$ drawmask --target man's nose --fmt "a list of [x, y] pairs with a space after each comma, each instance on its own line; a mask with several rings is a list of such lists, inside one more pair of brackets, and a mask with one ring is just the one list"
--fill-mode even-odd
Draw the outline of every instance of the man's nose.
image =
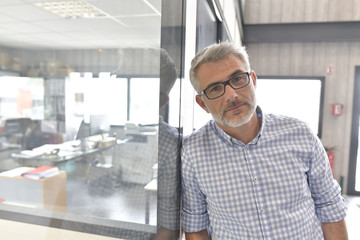
[[226, 99], [226, 101], [232, 101], [238, 97], [238, 95], [237, 90], [233, 89], [230, 85], [228, 85], [225, 87], [225, 91], [224, 96]]

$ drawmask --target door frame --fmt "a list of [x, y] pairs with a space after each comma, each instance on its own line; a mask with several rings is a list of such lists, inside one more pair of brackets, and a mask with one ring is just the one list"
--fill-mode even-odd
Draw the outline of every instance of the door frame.
[[348, 174], [347, 195], [360, 195], [360, 191], [355, 190], [356, 173], [357, 155], [359, 144], [359, 131], [360, 109], [360, 66], [356, 66], [355, 69], [354, 87], [353, 102], [352, 118], [351, 137], [350, 152], [349, 167]]

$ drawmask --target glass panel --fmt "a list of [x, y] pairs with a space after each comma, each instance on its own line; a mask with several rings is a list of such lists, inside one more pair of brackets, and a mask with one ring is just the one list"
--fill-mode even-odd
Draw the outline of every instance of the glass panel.
[[[179, 173], [180, 121], [180, 84], [182, 73], [182, 17], [183, 1], [137, 0], [129, 1], [123, 0], [51, 1], [34, 1], [8, 2], [0, 4], [0, 80], [2, 84], [0, 91], [0, 207], [1, 218], [45, 225], [47, 220], [52, 227], [128, 239], [153, 239], [156, 234], [159, 239], [175, 239], [179, 237], [180, 177]], [[25, 177], [21, 173], [45, 166], [49, 175], [36, 180], [33, 174]]]
[[265, 113], [271, 113], [285, 115], [297, 118], [308, 123], [311, 129], [317, 134], [319, 133], [319, 124], [321, 101], [321, 88], [322, 86], [321, 81], [316, 79], [312, 80], [308, 79], [304, 80], [288, 79], [283, 79], [279, 80], [273, 79], [258, 79], [256, 88], [258, 105], [260, 106]]

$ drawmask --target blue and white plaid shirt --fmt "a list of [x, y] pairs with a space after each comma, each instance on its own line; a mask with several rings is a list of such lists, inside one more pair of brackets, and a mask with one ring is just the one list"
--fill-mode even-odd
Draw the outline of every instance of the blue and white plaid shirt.
[[160, 118], [159, 123], [158, 161], [158, 205], [157, 203], [158, 210], [157, 217], [158, 227], [162, 227], [168, 230], [180, 230], [180, 200], [181, 196], [180, 175], [180, 155], [181, 139], [177, 130], [177, 129], [169, 125]]
[[262, 127], [257, 137], [247, 145], [231, 137], [221, 130], [213, 120], [184, 140], [182, 151], [182, 184], [183, 188], [182, 225], [185, 232], [196, 232], [207, 228], [213, 239], [254, 239], [315, 240], [323, 238], [320, 222], [332, 222], [339, 221], [345, 217], [345, 205], [339, 185], [333, 179], [326, 153], [319, 139], [314, 135], [306, 124], [298, 120], [288, 117], [262, 114]]

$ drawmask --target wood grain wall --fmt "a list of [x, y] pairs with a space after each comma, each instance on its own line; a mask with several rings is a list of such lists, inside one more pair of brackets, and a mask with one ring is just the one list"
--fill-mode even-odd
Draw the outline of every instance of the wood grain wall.
[[360, 21], [360, 0], [246, 0], [244, 10], [245, 10], [244, 19], [245, 24], [277, 23], [315, 22], [326, 22], [349, 21]]

